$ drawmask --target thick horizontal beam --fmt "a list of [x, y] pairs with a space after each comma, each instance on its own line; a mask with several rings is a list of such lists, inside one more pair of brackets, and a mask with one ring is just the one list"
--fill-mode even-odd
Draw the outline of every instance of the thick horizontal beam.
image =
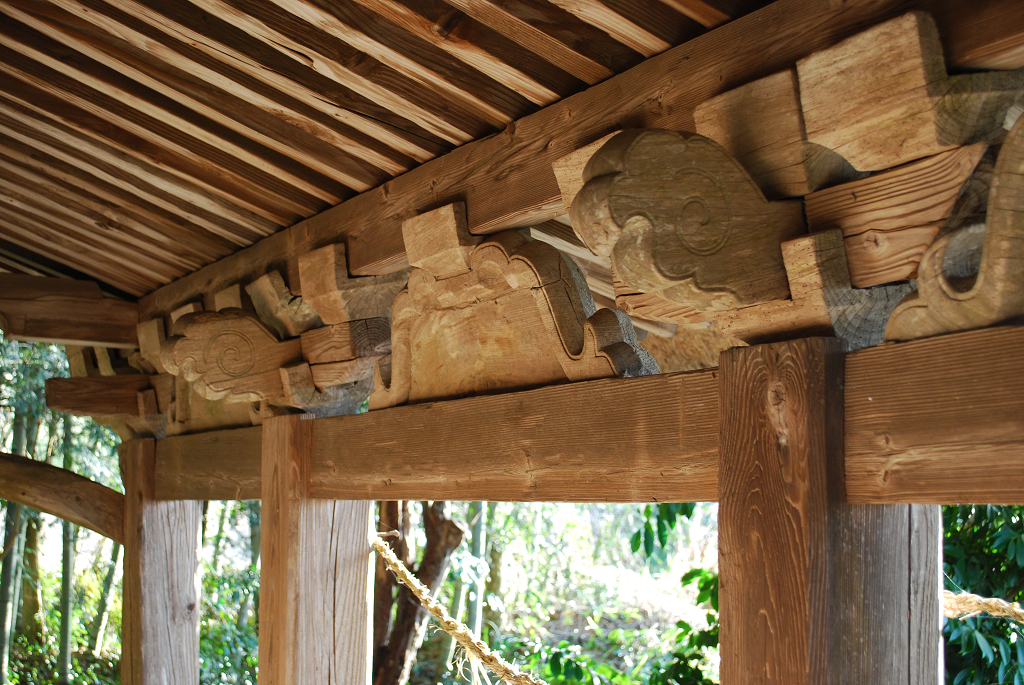
[[240, 280], [253, 279], [271, 269], [290, 270], [290, 286], [298, 293], [301, 289], [293, 264], [298, 255], [329, 243], [346, 241], [349, 270], [356, 275], [387, 273], [406, 267], [401, 221], [422, 212], [454, 201], [466, 201], [470, 231], [481, 234], [540, 223], [564, 213], [560, 192], [550, 163], [619, 128], [642, 127], [694, 131], [693, 112], [697, 105], [718, 94], [794, 65], [796, 61], [875, 24], [915, 8], [933, 12], [942, 35], [947, 63], [953, 69], [1006, 69], [1024, 66], [1024, 17], [1016, 0], [990, 0], [964, 13], [960, 0], [851, 0], [840, 4], [812, 0], [780, 0], [760, 10], [726, 24], [571, 97], [562, 100], [515, 122], [501, 133], [463, 146], [245, 249], [155, 291], [140, 302], [143, 319], [166, 314], [181, 305], [216, 292]]
[[[718, 493], [718, 370], [711, 370], [628, 379], [610, 379], [548, 387], [530, 391], [416, 405], [314, 421], [310, 495], [330, 499], [411, 499], [523, 501], [715, 501]], [[873, 348], [846, 355], [845, 438], [847, 496], [850, 503], [1024, 503], [1024, 385], [1018, 381], [1024, 376], [1024, 328], [1007, 326]], [[259, 495], [260, 432], [254, 428], [175, 437], [157, 443], [157, 497], [163, 499], [256, 499]]]
[[140, 412], [138, 397], [138, 392], [151, 388], [151, 376], [141, 375], [129, 375], [71, 378], [51, 378], [46, 380], [45, 389], [47, 407], [53, 410], [70, 414], [106, 418], [138, 416]]
[[0, 499], [12, 501], [55, 516], [91, 530], [119, 542], [124, 542], [124, 519], [125, 495], [69, 471], [25, 457], [0, 452]]
[[133, 349], [137, 346], [138, 304], [104, 297], [95, 282], [29, 276], [13, 274], [0, 274], [0, 326], [8, 339], [52, 343]]

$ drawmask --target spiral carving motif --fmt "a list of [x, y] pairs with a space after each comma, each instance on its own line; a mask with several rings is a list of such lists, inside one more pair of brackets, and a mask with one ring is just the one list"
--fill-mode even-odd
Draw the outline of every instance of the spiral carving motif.
[[216, 335], [209, 341], [204, 350], [204, 359], [207, 365], [215, 365], [221, 372], [230, 377], [237, 378], [245, 375], [252, 369], [256, 361], [255, 348], [253, 341], [247, 336], [236, 331], [226, 331]]

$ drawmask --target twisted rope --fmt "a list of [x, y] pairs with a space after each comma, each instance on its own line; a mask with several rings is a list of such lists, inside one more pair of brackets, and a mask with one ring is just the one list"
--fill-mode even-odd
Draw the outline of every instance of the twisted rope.
[[1024, 625], [1024, 611], [1018, 603], [1009, 603], [1002, 599], [986, 598], [966, 592], [956, 593], [946, 590], [943, 593], [943, 605], [944, 615], [949, 618], [969, 618], [982, 613], [986, 613], [995, 617], [1009, 618]]
[[373, 540], [373, 547], [400, 582], [408, 587], [419, 600], [422, 605], [439, 623], [444, 631], [453, 637], [460, 646], [473, 658], [478, 660], [496, 676], [510, 685], [549, 685], [545, 682], [519, 670], [496, 653], [489, 649], [487, 645], [474, 637], [467, 626], [452, 618], [445, 608], [432, 597], [428, 588], [415, 578], [384, 541], [378, 537]]

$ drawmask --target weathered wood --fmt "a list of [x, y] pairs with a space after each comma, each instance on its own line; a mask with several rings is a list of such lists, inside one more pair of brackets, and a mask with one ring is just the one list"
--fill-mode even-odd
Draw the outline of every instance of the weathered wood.
[[617, 135], [618, 131], [608, 134], [552, 162], [552, 168], [558, 184], [564, 208], [567, 215], [571, 213], [572, 202], [584, 185], [584, 171], [589, 160], [612, 138]]
[[470, 272], [442, 279], [424, 269], [412, 269], [408, 289], [399, 294], [393, 306], [392, 353], [377, 365], [370, 402], [372, 410], [408, 403], [612, 376], [631, 376], [657, 373], [657, 366], [650, 354], [636, 343], [636, 335], [628, 318], [611, 310], [597, 310], [580, 271], [547, 243], [527, 239], [518, 232], [508, 231], [492, 237], [473, 250]]
[[[843, 346], [840, 340], [817, 338], [725, 351], [721, 358], [720, 385], [721, 397], [719, 507], [722, 679], [736, 685], [763, 683], [768, 673], [772, 681], [789, 684], [843, 682], [910, 683], [910, 666], [918, 670], [914, 682], [938, 682], [938, 661], [927, 666], [914, 660], [909, 639], [912, 609], [910, 510], [908, 505], [868, 506], [843, 503]], [[926, 559], [914, 559], [930, 572], [930, 592], [939, 595], [938, 554]], [[914, 600], [927, 603], [927, 590], [918, 584]], [[937, 620], [929, 629], [936, 643], [941, 633]]]
[[393, 301], [406, 282], [406, 274], [401, 272], [380, 276], [349, 278], [344, 243], [336, 243], [302, 255], [298, 259], [298, 273], [305, 302], [314, 309], [326, 324], [337, 324], [349, 321], [390, 316]]
[[944, 152], [896, 169], [812, 193], [804, 199], [809, 229], [815, 231], [837, 228], [843, 230], [852, 285], [862, 288], [914, 277], [922, 255], [949, 216], [962, 190], [983, 157], [989, 145], [981, 143]]
[[99, 346], [131, 349], [137, 346], [136, 327], [138, 320], [138, 306], [134, 303], [103, 297], [96, 283], [89, 281], [77, 281], [12, 274], [0, 274], [0, 326], [8, 339], [88, 346]]
[[21, 456], [12, 455], [0, 452], [0, 499], [12, 501], [58, 517], [120, 542], [124, 541], [124, 517], [125, 497], [120, 493], [69, 471]]
[[318, 500], [310, 499], [308, 488], [311, 422], [296, 415], [272, 418], [264, 423], [262, 459], [263, 505], [261, 558], [262, 562], [259, 642], [260, 680], [267, 685], [290, 685], [295, 682], [316, 685], [369, 685], [372, 660], [372, 612], [373, 562], [370, 541], [373, 530], [373, 503]]
[[803, 196], [821, 187], [856, 178], [858, 174], [847, 161], [831, 150], [807, 142], [795, 70], [791, 69], [750, 83], [722, 94], [698, 106], [694, 113], [696, 132], [717, 142], [744, 167], [769, 199]]
[[153, 502], [153, 487], [155, 448], [153, 440], [133, 440], [122, 444], [121, 470], [126, 493], [124, 548], [124, 602], [122, 630], [121, 682], [127, 685], [161, 685], [168, 683], [199, 685], [199, 622], [201, 614], [199, 566], [201, 503], [195, 500], [167, 502]]
[[274, 334], [251, 314], [240, 310], [226, 310], [222, 312], [198, 312], [185, 315], [175, 323], [174, 335], [161, 344], [161, 357], [164, 367], [171, 373], [188, 381], [196, 392], [207, 399], [234, 402], [252, 402], [280, 398], [284, 394], [278, 369], [301, 358], [301, 343], [299, 337], [279, 342]]
[[935, 11], [946, 44], [949, 67], [971, 68], [1005, 56], [1001, 68], [1024, 66], [1022, 18], [1015, 0], [998, 0], [977, 10], [985, 20], [966, 19], [958, 0], [858, 1], [837, 6], [810, 0], [781, 0], [764, 9], [731, 22], [590, 89], [522, 119], [500, 135], [469, 144], [306, 221], [142, 299], [143, 318], [166, 312], [197, 294], [212, 293], [234, 282], [249, 280], [317, 247], [346, 240], [351, 274], [380, 274], [406, 266], [400, 223], [426, 208], [461, 200], [467, 203], [469, 230], [478, 234], [536, 224], [565, 212], [551, 162], [619, 127], [657, 127], [676, 130], [692, 128], [692, 109], [709, 98], [760, 77], [791, 67], [795, 60], [836, 43], [864, 27], [889, 18], [911, 6]]
[[918, 290], [899, 304], [890, 317], [885, 336], [887, 340], [903, 340], [986, 326], [1024, 315], [1024, 282], [1021, 277], [1021, 264], [1024, 259], [1024, 117], [1020, 117], [1003, 144], [994, 169], [989, 196], [980, 261], [976, 267], [955, 264], [957, 240], [972, 239], [973, 226], [966, 226], [942, 235], [925, 251], [919, 270]]
[[944, 671], [944, 650], [942, 627], [945, 621], [942, 610], [940, 594], [935, 590], [944, 588], [943, 565], [943, 542], [942, 507], [935, 505], [913, 505], [909, 506], [910, 514], [909, 530], [910, 540], [910, 624], [909, 647], [910, 654], [909, 685], [934, 685], [941, 682]]
[[76, 415], [109, 418], [138, 416], [138, 407], [137, 394], [141, 391], [151, 388], [151, 377], [144, 375], [122, 375], [85, 378], [47, 378], [45, 386], [47, 407], [53, 410]]
[[1019, 410], [1024, 402], [1024, 391], [1016, 381], [1024, 371], [1024, 365], [1017, 351], [1024, 342], [1024, 327], [1002, 327], [874, 348], [850, 356], [847, 367], [846, 396], [846, 472], [848, 496], [854, 501], [936, 503], [1020, 503], [1024, 498], [1021, 485], [1024, 479], [1024, 417]]
[[627, 286], [703, 311], [722, 310], [787, 298], [789, 291], [780, 244], [804, 233], [802, 211], [798, 202], [769, 202], [740, 165], [720, 145], [704, 136], [666, 131], [627, 131], [612, 138], [590, 159], [584, 172], [585, 184], [573, 201], [571, 215], [574, 230], [595, 255], [610, 256], [615, 273]]
[[390, 320], [386, 318], [372, 318], [341, 323], [307, 331], [301, 335], [301, 345], [303, 358], [311, 365], [351, 360], [362, 357], [370, 357], [390, 353]]
[[863, 32], [833, 47], [800, 60], [797, 67], [808, 140], [840, 153], [860, 171], [882, 170], [964, 144], [994, 139], [1001, 131], [1006, 112], [1024, 89], [1024, 72], [995, 72], [948, 77], [938, 30], [933, 18], [925, 12], [912, 12]]
[[468, 232], [465, 203], [459, 202], [441, 207], [409, 219], [403, 222], [402, 230], [408, 261], [412, 267], [425, 269], [439, 279], [466, 273], [471, 269], [470, 257], [474, 247], [482, 240]]
[[196, 499], [201, 500], [260, 500], [262, 427], [254, 427], [204, 432], [165, 438], [156, 442], [154, 500]]
[[261, 320], [276, 331], [279, 337], [283, 339], [296, 337], [308, 330], [322, 325], [320, 318], [310, 305], [292, 294], [280, 273], [272, 270], [248, 285], [246, 289], [255, 310]]

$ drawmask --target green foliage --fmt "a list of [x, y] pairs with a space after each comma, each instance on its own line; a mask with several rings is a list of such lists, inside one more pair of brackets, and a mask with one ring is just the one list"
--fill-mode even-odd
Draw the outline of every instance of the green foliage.
[[240, 626], [238, 621], [240, 610], [247, 596], [259, 590], [259, 572], [254, 566], [244, 569], [225, 569], [213, 574], [208, 568], [203, 578], [203, 610], [200, 629], [200, 682], [204, 685], [211, 685], [215, 683], [237, 683], [247, 685], [255, 685], [257, 661], [257, 628], [254, 610], [250, 609], [246, 621]]
[[[1024, 600], [1024, 524], [1021, 507], [973, 505], [944, 507], [944, 567], [947, 590], [966, 591], [983, 596], [1001, 598], [1011, 602]], [[946, 680], [950, 685], [987, 685], [991, 683], [1010, 683], [1024, 685], [1024, 635], [1020, 626], [1008, 620], [981, 616], [962, 620], [947, 620], [944, 628]]]

